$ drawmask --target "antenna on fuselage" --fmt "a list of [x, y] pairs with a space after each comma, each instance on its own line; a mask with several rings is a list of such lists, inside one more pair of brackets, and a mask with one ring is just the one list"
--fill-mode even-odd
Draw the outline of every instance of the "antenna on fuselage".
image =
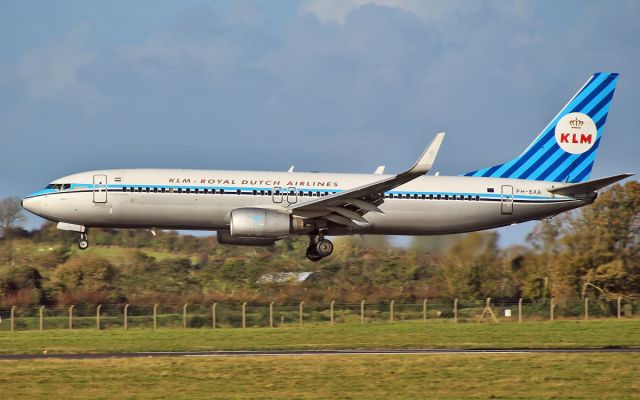
[[294, 172], [294, 168], [295, 166], [294, 165], [290, 166], [290, 167], [287, 172]]

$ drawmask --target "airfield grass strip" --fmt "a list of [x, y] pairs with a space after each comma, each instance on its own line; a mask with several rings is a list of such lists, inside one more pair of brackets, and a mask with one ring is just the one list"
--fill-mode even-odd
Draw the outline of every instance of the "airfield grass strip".
[[458, 348], [479, 349], [502, 348], [565, 348], [640, 347], [640, 320], [593, 320], [589, 321], [566, 321], [486, 324], [468, 323], [455, 324], [450, 322], [417, 322], [342, 324], [331, 326], [326, 324], [271, 328], [185, 329], [133, 329], [126, 331], [119, 329], [101, 331], [86, 329], [79, 330], [23, 331], [0, 333], [0, 354], [81, 353], [137, 352], [146, 351], [260, 350], [325, 349], [396, 349], [419, 348]]
[[472, 398], [549, 399], [553, 398], [590, 399], [623, 399], [640, 397], [640, 381], [636, 378], [640, 367], [640, 357], [624, 354], [457, 354], [453, 355], [315, 356], [180, 358], [136, 358], [132, 359], [0, 361], [0, 383], [3, 398], [49, 399], [54, 392], [56, 398], [174, 398], [178, 399], [215, 398], [297, 398], [322, 399], [360, 398], [437, 399]]

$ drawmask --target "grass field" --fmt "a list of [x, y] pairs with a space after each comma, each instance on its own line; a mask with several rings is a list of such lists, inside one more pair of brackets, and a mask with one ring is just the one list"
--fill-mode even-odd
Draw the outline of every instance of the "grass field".
[[390, 323], [338, 324], [333, 326], [325, 324], [273, 328], [227, 329], [133, 329], [126, 331], [119, 329], [101, 331], [85, 329], [79, 330], [22, 331], [0, 333], [0, 354], [54, 353], [223, 350], [309, 349], [422, 348], [555, 348], [584, 347], [640, 347], [640, 320], [593, 320], [589, 321], [562, 321], [488, 324], [466, 323], [454, 324], [448, 321], [421, 321]]
[[609, 354], [551, 354], [479, 355], [460, 354], [456, 355], [270, 357], [192, 358], [177, 358], [76, 360], [0, 361], [0, 385], [2, 398], [189, 398], [408, 398], [451, 399], [465, 398], [570, 399], [585, 398], [630, 399], [640, 397], [640, 380], [636, 379], [640, 368], [640, 358], [633, 355]]

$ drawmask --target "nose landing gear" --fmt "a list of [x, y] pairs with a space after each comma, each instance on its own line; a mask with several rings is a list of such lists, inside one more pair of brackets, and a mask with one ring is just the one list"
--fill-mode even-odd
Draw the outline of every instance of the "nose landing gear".
[[324, 234], [320, 233], [319, 235], [310, 235], [310, 242], [308, 247], [306, 251], [306, 255], [308, 259], [315, 262], [319, 260], [332, 254], [333, 250], [333, 243], [329, 240], [324, 238]]
[[80, 238], [77, 244], [78, 244], [79, 249], [84, 250], [88, 248], [89, 246], [88, 237], [86, 233], [81, 233], [80, 236]]

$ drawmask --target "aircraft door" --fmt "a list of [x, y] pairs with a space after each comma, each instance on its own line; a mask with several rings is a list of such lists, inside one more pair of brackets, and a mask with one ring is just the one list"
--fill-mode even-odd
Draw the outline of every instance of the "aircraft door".
[[293, 204], [297, 202], [297, 195], [296, 188], [294, 187], [288, 187], [287, 196], [287, 201], [289, 204]]
[[283, 201], [283, 192], [281, 187], [274, 187], [272, 193], [272, 199], [274, 203], [282, 203]]
[[509, 185], [502, 185], [501, 206], [501, 214], [513, 214], [513, 186]]
[[107, 203], [107, 175], [93, 175], [93, 203]]

